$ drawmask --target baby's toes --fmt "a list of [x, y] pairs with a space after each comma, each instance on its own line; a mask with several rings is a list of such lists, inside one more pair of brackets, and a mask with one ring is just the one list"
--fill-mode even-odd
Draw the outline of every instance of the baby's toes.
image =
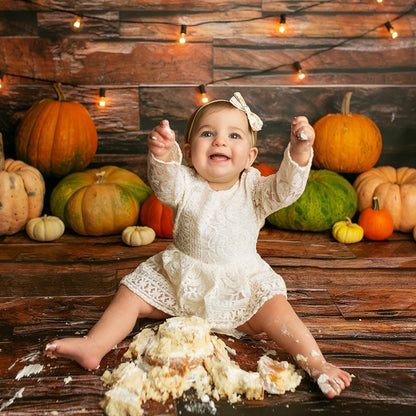
[[344, 373], [340, 375], [340, 377], [342, 380], [345, 386], [345, 387], [349, 387], [351, 383], [352, 379], [352, 375], [347, 372], [342, 372]]
[[56, 354], [55, 356], [56, 349], [57, 351], [57, 346], [55, 343], [51, 342], [52, 343], [48, 343], [45, 347], [45, 349], [44, 351], [46, 356], [50, 358], [57, 358]]
[[340, 378], [336, 377], [330, 377], [326, 374], [322, 374], [317, 381], [318, 385], [324, 395], [325, 394], [328, 398], [333, 398], [341, 393], [345, 388], [345, 384]]

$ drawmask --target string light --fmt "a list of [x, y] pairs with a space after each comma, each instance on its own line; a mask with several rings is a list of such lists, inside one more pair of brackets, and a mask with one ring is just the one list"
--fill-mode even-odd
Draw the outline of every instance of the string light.
[[384, 0], [377, 0], [377, 3], [381, 4], [383, 1]]
[[186, 25], [181, 25], [181, 29], [180, 34], [179, 43], [183, 44], [186, 43]]
[[105, 95], [105, 88], [100, 88], [100, 92], [99, 105], [101, 107], [105, 107], [106, 105], [106, 100], [107, 102]]
[[300, 62], [298, 62], [298, 61], [294, 63], [294, 66], [296, 70], [298, 79], [300, 80], [304, 80], [305, 79], [305, 75], [302, 71], [302, 68]]
[[284, 34], [286, 30], [286, 16], [285, 14], [281, 14], [280, 16], [280, 20], [279, 27], [278, 29], [281, 34]]
[[76, 18], [73, 23], [72, 26], [73, 29], [76, 30], [80, 29], [82, 21], [82, 17], [80, 16], [76, 16]]
[[385, 26], [387, 30], [390, 34], [392, 38], [392, 39], [396, 39], [398, 37], [398, 33], [394, 29], [390, 22], [389, 21], [385, 23]]
[[[382, 25], [378, 25], [356, 36], [345, 39], [338, 43], [334, 44], [327, 48], [321, 49], [312, 53], [294, 64], [299, 80], [303, 80], [306, 76], [302, 71], [300, 63], [308, 60], [314, 57], [328, 52], [365, 37], [370, 33], [374, 32], [379, 29]], [[261, 76], [291, 65], [288, 63], [283, 63], [279, 65], [263, 69], [256, 71], [252, 71], [234, 76], [223, 78], [213, 79], [209, 84], [214, 84], [249, 77]], [[274, 16], [265, 16], [248, 19], [224, 21], [207, 21], [196, 23], [189, 26], [198, 26], [216, 23], [233, 23], [250, 21], [263, 19], [267, 19]], [[12, 77], [22, 78], [52, 83], [56, 80], [51, 80], [11, 73], [1, 73]], [[298, 9], [290, 13], [290, 15], [301, 13], [308, 9], [327, 3], [331, 3], [331, 1], [320, 1]], [[395, 17], [394, 21], [400, 19], [416, 10], [416, 2], [410, 8], [402, 12]], [[179, 26], [175, 23], [164, 21], [153, 22], [147, 21], [139, 21], [138, 24], [146, 24], [153, 23], [155, 24]], [[391, 35], [394, 39], [398, 36], [397, 32], [394, 30], [390, 22], [386, 22], [384, 25]], [[80, 14], [68, 10], [51, 8], [47, 7], [50, 11], [65, 12], [74, 15], [81, 21]], [[187, 25], [181, 25], [181, 43], [186, 43], [185, 37]], [[108, 22], [110, 20], [92, 15], [87, 18]], [[88, 88], [80, 85], [67, 83], [67, 85], [76, 86], [82, 88]], [[37, 3], [30, 0], [24, 0], [25, 2], [37, 5]], [[129, 19], [127, 23], [133, 23]], [[4, 79], [0, 77], [0, 83]], [[124, 22], [120, 18], [119, 22]]]
[[4, 71], [0, 71], [0, 89], [2, 88], [3, 84]]
[[199, 89], [201, 96], [201, 102], [204, 104], [208, 102], [209, 100], [207, 96], [205, 86], [200, 84]]

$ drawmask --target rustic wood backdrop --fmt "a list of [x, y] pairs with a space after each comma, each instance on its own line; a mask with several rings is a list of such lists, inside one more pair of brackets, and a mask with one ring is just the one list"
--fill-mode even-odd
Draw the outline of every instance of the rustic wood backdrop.
[[[205, 84], [210, 99], [227, 98], [237, 89], [242, 93], [254, 111], [262, 116], [265, 126], [261, 133], [259, 161], [278, 164], [288, 140], [290, 120], [297, 114], [306, 114], [312, 123], [327, 113], [339, 112], [344, 93], [352, 90], [351, 112], [365, 114], [377, 123], [383, 135], [383, 152], [377, 165], [407, 166], [416, 167], [416, 2], [408, 0], [383, 1], [380, 5], [375, 0], [312, 1], [226, 0], [193, 1], [189, 0], [80, 0], [76, 2], [65, 0], [1, 0], [0, 5], [0, 70], [5, 73], [0, 94], [0, 130], [4, 135], [6, 156], [14, 157], [14, 135], [18, 122], [31, 104], [44, 97], [54, 97], [53, 82], [61, 81], [66, 96], [85, 105], [95, 122], [99, 136], [99, 146], [93, 164], [114, 164], [130, 168], [145, 177], [145, 138], [150, 129], [163, 118], [168, 118], [179, 136], [183, 130], [186, 119], [199, 103], [199, 85]], [[282, 13], [287, 15], [287, 33], [281, 36], [275, 27]], [[294, 61], [300, 62], [307, 77], [302, 83], [295, 78]], [[187, 42], [183, 46], [177, 42], [182, 23], [187, 25]], [[400, 35], [396, 40], [391, 39], [384, 25], [389, 20]], [[106, 88], [107, 106], [100, 109], [98, 102], [99, 88]], [[77, 13], [83, 16], [82, 27], [76, 32], [70, 28]]]

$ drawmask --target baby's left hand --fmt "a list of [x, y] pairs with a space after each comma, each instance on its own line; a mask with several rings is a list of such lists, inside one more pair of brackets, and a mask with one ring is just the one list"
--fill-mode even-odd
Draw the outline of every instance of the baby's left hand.
[[304, 116], [295, 117], [291, 125], [291, 135], [290, 139], [291, 143], [291, 153], [292, 159], [300, 165], [306, 165], [309, 160], [310, 154], [310, 150], [313, 145], [315, 138], [315, 132], [313, 128], [309, 123], [308, 119]]

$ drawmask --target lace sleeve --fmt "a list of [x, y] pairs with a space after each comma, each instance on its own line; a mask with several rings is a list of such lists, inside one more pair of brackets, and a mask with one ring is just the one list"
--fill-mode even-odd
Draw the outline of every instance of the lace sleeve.
[[290, 143], [285, 151], [281, 166], [276, 174], [265, 177], [261, 177], [259, 182], [254, 190], [254, 198], [255, 204], [259, 209], [263, 218], [278, 210], [290, 205], [296, 201], [302, 194], [306, 186], [312, 162], [313, 152], [311, 148], [311, 156], [307, 165], [302, 167], [292, 160], [290, 153]]
[[148, 178], [151, 187], [160, 201], [164, 204], [173, 208], [177, 205], [177, 201], [180, 200], [185, 188], [184, 183], [185, 167], [181, 165], [182, 161], [182, 154], [179, 145], [175, 142], [171, 152], [171, 161], [167, 162], [159, 160], [149, 151], [147, 162]]

